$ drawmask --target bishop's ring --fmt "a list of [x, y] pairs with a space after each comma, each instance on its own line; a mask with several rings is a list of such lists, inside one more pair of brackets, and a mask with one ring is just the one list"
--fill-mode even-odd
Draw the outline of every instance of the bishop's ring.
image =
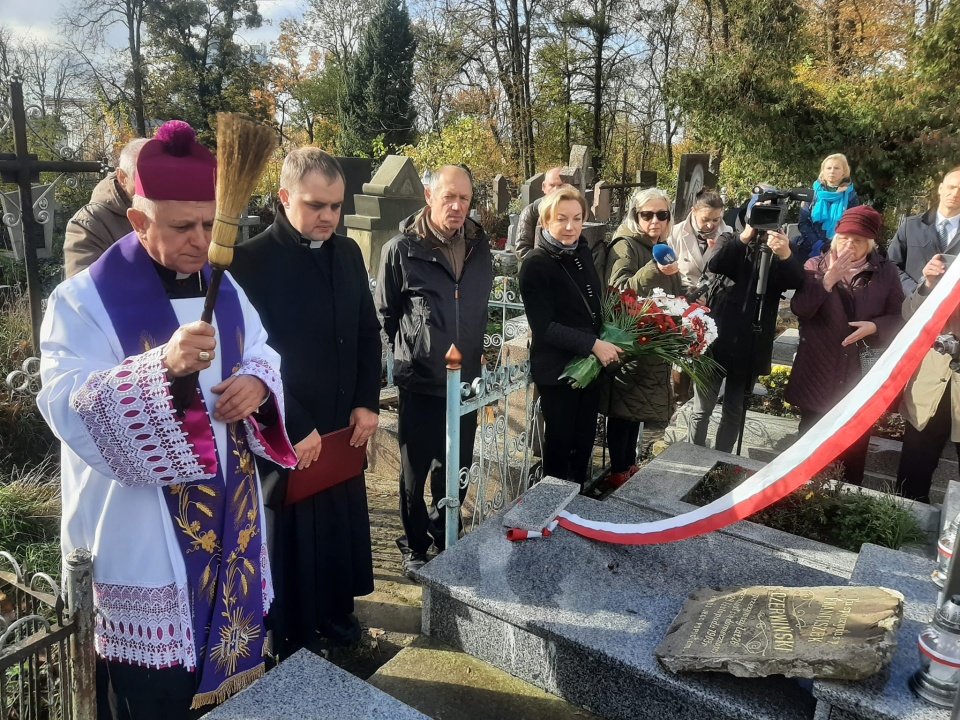
[[210, 360], [211, 356], [208, 351], [200, 351], [198, 357], [201, 362], [206, 362]]

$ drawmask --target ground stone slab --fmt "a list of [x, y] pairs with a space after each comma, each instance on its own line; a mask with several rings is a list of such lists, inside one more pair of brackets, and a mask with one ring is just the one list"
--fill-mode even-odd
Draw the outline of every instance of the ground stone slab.
[[312, 720], [430, 720], [426, 716], [305, 649], [299, 651], [234, 697], [204, 716], [208, 720]]
[[540, 531], [553, 521], [578, 493], [581, 487], [575, 483], [548, 476], [532, 487], [519, 498], [512, 508], [504, 514], [503, 523], [505, 527], [533, 531]]
[[699, 589], [690, 595], [657, 651], [657, 657], [666, 668], [674, 672], [695, 671], [727, 672], [739, 677], [765, 677], [771, 675], [806, 678], [828, 678], [840, 680], [860, 680], [874, 675], [889, 662], [896, 648], [896, 633], [903, 615], [903, 595], [898, 592], [876, 587], [793, 587], [754, 586]]

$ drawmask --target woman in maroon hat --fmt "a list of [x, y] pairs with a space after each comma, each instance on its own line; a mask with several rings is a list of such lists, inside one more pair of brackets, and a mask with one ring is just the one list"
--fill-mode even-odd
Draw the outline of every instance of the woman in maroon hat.
[[[846, 210], [837, 225], [830, 250], [822, 256], [809, 259], [804, 266], [804, 282], [793, 298], [791, 308], [800, 321], [800, 343], [785, 395], [785, 400], [801, 411], [800, 434], [814, 425], [859, 382], [862, 376], [860, 353], [866, 349], [885, 349], [902, 325], [901, 308], [904, 298], [897, 267], [878, 254], [875, 243], [884, 221], [879, 212], [868, 206], [860, 206]], [[869, 431], [837, 459], [843, 462], [846, 482], [856, 484], [862, 483]]]

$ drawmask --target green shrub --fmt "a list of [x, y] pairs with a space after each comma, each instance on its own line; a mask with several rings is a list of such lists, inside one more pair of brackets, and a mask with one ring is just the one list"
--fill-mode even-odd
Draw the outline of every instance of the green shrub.
[[5, 550], [15, 557], [27, 573], [45, 572], [56, 578], [60, 573], [60, 550], [59, 539], [61, 508], [60, 489], [57, 465], [50, 460], [25, 471], [14, 471], [8, 482], [0, 485], [0, 549]]
[[[891, 494], [876, 495], [863, 493], [861, 489], [852, 490], [843, 485], [842, 462], [830, 466], [810, 481], [779, 501], [751, 516], [750, 520], [776, 529], [855, 552], [866, 542], [898, 550], [904, 545], [922, 543], [926, 539], [914, 515], [906, 508], [903, 499]], [[702, 506], [726, 494], [752, 474], [741, 467], [725, 463], [717, 463], [683, 500]]]
[[8, 373], [20, 369], [24, 361], [36, 354], [33, 349], [30, 317], [26, 296], [14, 289], [11, 299], [0, 308], [0, 481], [16, 469], [30, 468], [42, 464], [55, 449], [57, 442], [39, 412], [34, 398], [29, 392], [13, 391], [4, 381]]

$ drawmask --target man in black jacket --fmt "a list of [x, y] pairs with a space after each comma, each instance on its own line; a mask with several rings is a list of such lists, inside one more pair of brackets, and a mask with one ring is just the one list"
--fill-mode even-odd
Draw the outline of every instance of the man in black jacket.
[[717, 402], [721, 381], [726, 380], [721, 420], [716, 434], [715, 449], [732, 453], [737, 440], [748, 400], [758, 376], [769, 374], [780, 298], [786, 290], [799, 288], [803, 281], [802, 261], [793, 251], [786, 235], [777, 231], [768, 231], [765, 243], [771, 254], [768, 282], [762, 299], [761, 324], [759, 328], [754, 327], [757, 311], [757, 275], [761, 249], [756, 229], [742, 221], [737, 226], [743, 228], [741, 232], [723, 233], [706, 255], [708, 270], [727, 279], [711, 304], [711, 314], [717, 325], [718, 337], [711, 347], [712, 355], [724, 371], [724, 378], [716, 377], [695, 389], [693, 407], [688, 423], [688, 436], [694, 444], [705, 446], [710, 418]]
[[[378, 424], [382, 348], [379, 325], [360, 248], [353, 239], [335, 234], [345, 189], [343, 172], [336, 159], [316, 148], [308, 147], [290, 152], [282, 167], [276, 220], [266, 231], [236, 248], [230, 271], [256, 308], [269, 335], [269, 344], [281, 354], [286, 426], [298, 458], [298, 468], [307, 468], [324, 451], [321, 435], [352, 426], [351, 444], [360, 446], [372, 436]], [[360, 641], [360, 625], [353, 614], [354, 598], [374, 590], [369, 518], [363, 473], [292, 505], [283, 506], [288, 472], [274, 468], [272, 473], [264, 472], [264, 491], [274, 585], [277, 597], [269, 616], [275, 652], [283, 658], [321, 636], [334, 644], [347, 645]]]
[[[382, 250], [376, 293], [376, 306], [382, 322], [385, 341], [394, 352], [394, 378], [399, 390], [398, 438], [401, 454], [400, 509], [405, 535], [397, 540], [407, 576], [424, 565], [431, 538], [439, 551], [445, 549], [444, 510], [437, 505], [446, 494], [445, 465], [446, 352], [455, 344], [462, 357], [462, 378], [468, 382], [479, 376], [493, 275], [489, 245], [482, 227], [467, 216], [472, 198], [471, 178], [461, 167], [445, 166], [434, 173], [425, 194], [427, 207], [407, 220], [401, 233], [389, 241]], [[460, 443], [460, 468], [471, 467], [478, 413], [474, 412], [461, 416]], [[428, 514], [423, 492], [429, 475], [432, 501]]]

